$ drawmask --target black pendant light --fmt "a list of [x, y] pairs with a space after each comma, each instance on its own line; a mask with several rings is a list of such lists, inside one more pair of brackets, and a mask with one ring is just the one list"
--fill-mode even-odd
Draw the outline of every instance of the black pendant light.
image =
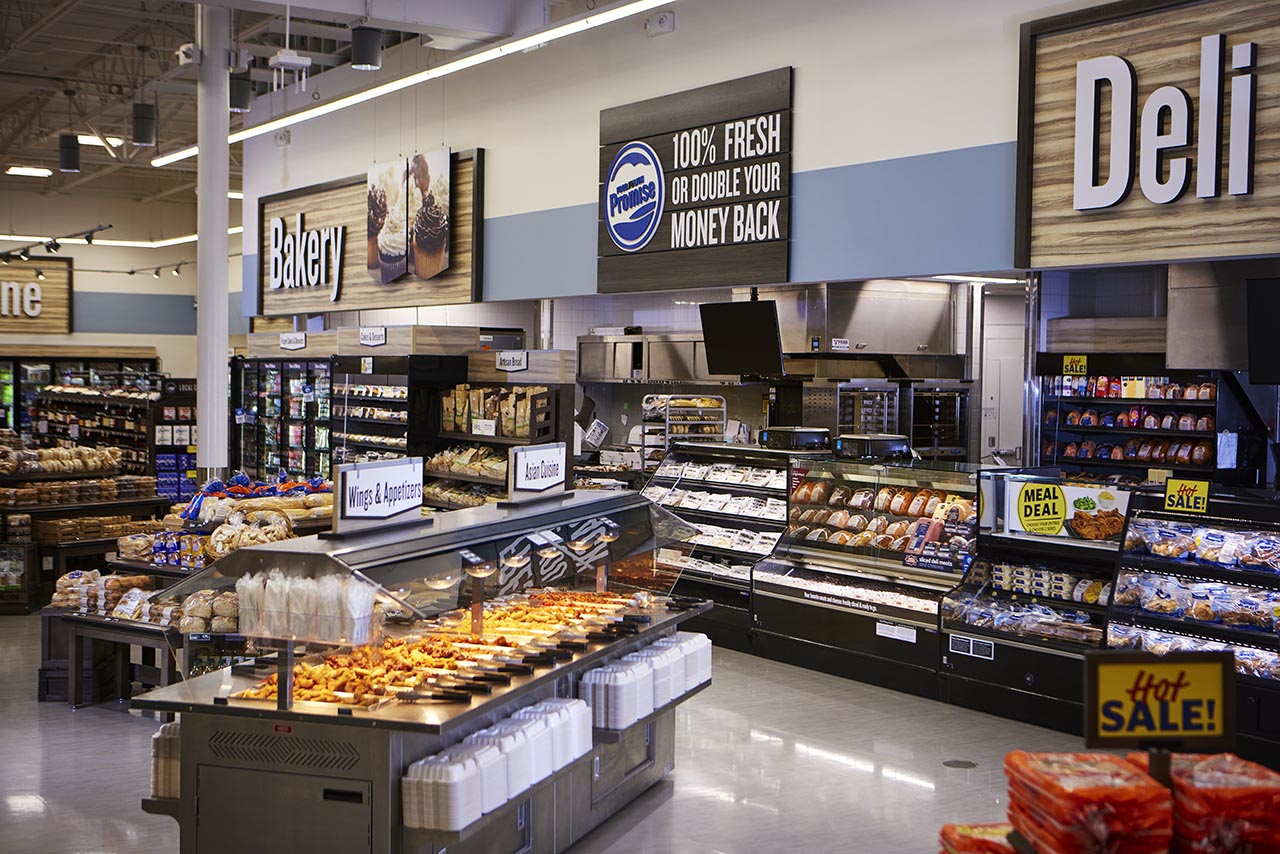
[[351, 29], [351, 64], [354, 69], [365, 71], [375, 71], [381, 69], [382, 32], [378, 29], [365, 27], [356, 27]]
[[80, 173], [80, 145], [76, 133], [65, 133], [59, 135], [59, 171], [66, 173]]
[[157, 142], [157, 112], [155, 103], [141, 102], [135, 102], [132, 106], [132, 141], [135, 146], [144, 147], [154, 147]]
[[230, 74], [229, 99], [229, 110], [234, 113], [244, 113], [250, 110], [252, 95], [252, 90], [250, 72], [246, 70], [242, 72], [234, 72]]

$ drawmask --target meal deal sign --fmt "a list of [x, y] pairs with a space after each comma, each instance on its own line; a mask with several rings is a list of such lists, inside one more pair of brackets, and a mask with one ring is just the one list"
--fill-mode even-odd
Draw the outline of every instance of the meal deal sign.
[[785, 68], [601, 112], [600, 211], [598, 246], [598, 290], [605, 293], [673, 287], [673, 281], [687, 287], [784, 282], [788, 279], [790, 192], [791, 68]]
[[1090, 487], [1039, 481], [1018, 482], [1010, 481], [1006, 488], [1006, 520], [1009, 530], [1044, 536], [1067, 537], [1084, 540], [1115, 541], [1120, 539], [1127, 510], [1129, 495], [1128, 491], [1108, 486]]
[[1164, 655], [1100, 652], [1087, 655], [1085, 703], [1086, 714], [1085, 745], [1092, 748], [1165, 747], [1184, 749], [1230, 748], [1234, 741], [1236, 717], [1234, 707], [1234, 661], [1232, 652], [1201, 652], [1173, 653]]

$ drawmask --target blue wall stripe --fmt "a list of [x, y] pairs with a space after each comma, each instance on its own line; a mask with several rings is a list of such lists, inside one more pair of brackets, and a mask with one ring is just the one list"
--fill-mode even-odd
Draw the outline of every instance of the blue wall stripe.
[[[1016, 143], [1010, 142], [794, 174], [791, 229], [792, 280], [800, 282], [956, 272], [1006, 270], [1013, 266], [1013, 225]], [[590, 204], [485, 219], [485, 301], [594, 294], [597, 223], [596, 205]]]
[[192, 295], [176, 294], [113, 293], [76, 291], [74, 295], [74, 332], [161, 334], [193, 335], [196, 331], [196, 314]]
[[239, 311], [233, 310], [233, 314], [241, 314], [246, 317], [258, 315], [259, 309], [259, 280], [260, 272], [259, 253], [242, 254], [242, 280], [241, 305]]

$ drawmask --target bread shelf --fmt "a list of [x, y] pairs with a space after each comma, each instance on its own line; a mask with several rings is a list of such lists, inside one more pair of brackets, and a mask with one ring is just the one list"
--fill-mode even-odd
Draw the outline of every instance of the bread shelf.
[[1106, 405], [1125, 406], [1136, 405], [1205, 408], [1217, 407], [1217, 400], [1181, 399], [1139, 398], [1082, 397], [1076, 396], [1045, 396], [1045, 402], [1062, 404], [1081, 403], [1094, 403]]
[[447, 441], [470, 442], [485, 444], [506, 445], [529, 445], [534, 443], [530, 437], [486, 436], [463, 433], [445, 432], [438, 433], [439, 439]]
[[491, 477], [466, 473], [425, 469], [424, 477], [489, 485], [506, 488], [507, 483], [506, 478]]
[[1073, 425], [1062, 423], [1047, 423], [1043, 425], [1046, 432], [1066, 432], [1084, 435], [1126, 435], [1173, 439], [1182, 438], [1214, 439], [1217, 434], [1213, 431], [1138, 428], [1124, 427], [1111, 427], [1100, 425], [1089, 426]]

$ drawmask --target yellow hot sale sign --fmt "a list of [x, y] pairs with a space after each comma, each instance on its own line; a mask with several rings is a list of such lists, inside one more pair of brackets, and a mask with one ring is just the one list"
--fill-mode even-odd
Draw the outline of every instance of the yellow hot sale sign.
[[1165, 493], [1164, 510], [1174, 512], [1181, 512], [1202, 514], [1207, 512], [1210, 482], [1202, 480], [1192, 480], [1169, 478], [1165, 484]]
[[1088, 359], [1087, 355], [1068, 355], [1063, 357], [1063, 375], [1074, 376], [1086, 376], [1088, 372]]
[[1190, 744], [1200, 741], [1224, 738], [1235, 723], [1228, 720], [1229, 710], [1223, 661], [1109, 661], [1101, 658], [1097, 663], [1093, 726], [1088, 734], [1096, 745], [1104, 745], [1110, 740], [1128, 743], [1139, 741], [1184, 741]]

